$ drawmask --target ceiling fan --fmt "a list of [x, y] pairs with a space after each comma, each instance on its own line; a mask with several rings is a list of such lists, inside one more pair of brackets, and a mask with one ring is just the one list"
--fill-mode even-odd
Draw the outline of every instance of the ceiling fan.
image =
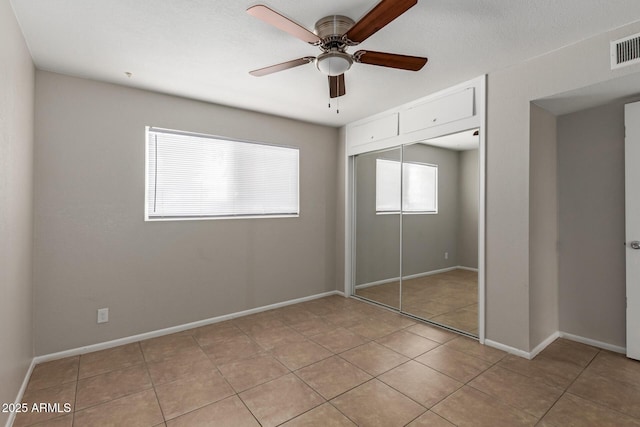
[[359, 63], [415, 71], [420, 70], [427, 62], [428, 58], [364, 50], [360, 50], [352, 54], [345, 52], [348, 48], [361, 43], [415, 5], [418, 0], [381, 0], [373, 9], [357, 22], [345, 16], [332, 14], [317, 21], [313, 32], [264, 5], [255, 5], [248, 8], [247, 13], [312, 45], [319, 47], [322, 52], [317, 57], [307, 56], [282, 63], [250, 71], [251, 75], [259, 77], [314, 62], [318, 70], [328, 75], [330, 98], [340, 97], [346, 94], [344, 73], [349, 70], [354, 62]]

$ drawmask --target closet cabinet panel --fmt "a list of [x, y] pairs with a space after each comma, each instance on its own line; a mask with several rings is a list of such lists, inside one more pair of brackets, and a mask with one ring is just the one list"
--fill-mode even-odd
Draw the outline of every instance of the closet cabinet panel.
[[358, 125], [348, 128], [348, 134], [347, 139], [350, 145], [356, 146], [377, 141], [384, 139], [393, 137], [398, 135], [398, 113], [395, 113]]
[[474, 88], [468, 88], [461, 91], [432, 101], [417, 105], [400, 113], [400, 133], [404, 134], [463, 119], [474, 115]]

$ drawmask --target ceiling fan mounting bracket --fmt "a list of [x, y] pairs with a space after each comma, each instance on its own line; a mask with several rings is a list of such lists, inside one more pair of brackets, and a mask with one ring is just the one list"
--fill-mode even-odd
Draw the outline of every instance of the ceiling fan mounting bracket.
[[367, 53], [367, 52], [363, 50], [359, 50], [352, 55], [353, 60], [358, 63], [362, 62], [361, 61], [362, 56]]
[[314, 33], [321, 39], [319, 46], [322, 51], [326, 52], [338, 50], [343, 53], [347, 47], [352, 45], [348, 40], [345, 35], [350, 28], [355, 24], [355, 21], [348, 17], [341, 15], [329, 15], [317, 21], [314, 27], [315, 29]]
[[318, 20], [315, 25], [315, 33], [319, 38], [324, 39], [331, 36], [338, 36], [340, 39], [355, 23], [355, 21], [348, 17], [341, 15], [329, 15]]

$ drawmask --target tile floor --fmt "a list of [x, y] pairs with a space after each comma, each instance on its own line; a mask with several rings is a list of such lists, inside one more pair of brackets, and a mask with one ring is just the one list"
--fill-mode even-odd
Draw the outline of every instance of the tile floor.
[[[460, 269], [456, 269], [451, 271], [412, 279], [404, 280], [402, 284], [402, 311], [423, 319], [427, 319], [477, 336], [478, 332], [478, 285], [477, 272]], [[357, 289], [356, 294], [361, 297], [399, 309], [400, 299], [400, 290], [399, 281], [375, 286]]]
[[44, 363], [34, 368], [23, 402], [70, 403], [71, 413], [19, 413], [14, 426], [261, 426], [453, 426], [640, 426], [640, 364], [617, 354], [559, 339], [532, 361], [518, 358], [441, 329], [435, 328], [356, 300], [333, 296], [111, 349]]

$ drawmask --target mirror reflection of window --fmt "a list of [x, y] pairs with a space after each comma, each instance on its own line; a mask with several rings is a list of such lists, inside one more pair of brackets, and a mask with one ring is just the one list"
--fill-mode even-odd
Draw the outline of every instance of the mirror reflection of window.
[[387, 213], [399, 213], [401, 204], [401, 163], [397, 161], [381, 159], [376, 159], [376, 213], [382, 214]]
[[409, 163], [405, 162], [403, 165], [403, 211], [414, 213], [437, 213], [437, 188], [438, 166], [418, 163]]
[[403, 213], [416, 213], [433, 214], [437, 213], [438, 200], [437, 193], [438, 165], [408, 162], [402, 163], [397, 161], [382, 159], [376, 159], [376, 214], [400, 213], [401, 203]]

